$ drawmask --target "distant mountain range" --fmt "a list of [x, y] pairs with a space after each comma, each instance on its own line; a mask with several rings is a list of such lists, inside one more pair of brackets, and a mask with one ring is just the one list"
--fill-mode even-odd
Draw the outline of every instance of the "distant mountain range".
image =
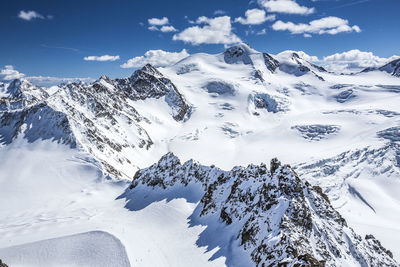
[[[399, 238], [400, 202], [399, 192], [400, 188], [400, 108], [398, 104], [400, 91], [400, 59], [395, 60], [379, 68], [368, 68], [354, 75], [341, 75], [330, 72], [308, 61], [299, 53], [290, 51], [276, 55], [256, 51], [244, 43], [214, 55], [201, 53], [192, 55], [170, 66], [157, 69], [148, 64], [137, 70], [129, 78], [111, 79], [104, 75], [91, 84], [71, 82], [50, 88], [36, 86], [23, 78], [0, 84], [0, 146], [5, 149], [22, 140], [29, 144], [46, 140], [61, 144], [70, 149], [87, 153], [93, 162], [97, 163], [104, 177], [111, 181], [132, 181], [131, 185], [121, 197], [127, 201], [127, 208], [141, 195], [140, 190], [163, 196], [171, 193], [174, 198], [187, 198], [184, 190], [195, 190], [195, 209], [190, 218], [191, 224], [209, 226], [199, 237], [199, 245], [220, 248], [220, 254], [226, 257], [228, 266], [351, 266], [398, 266], [395, 259], [400, 260]], [[282, 166], [275, 159], [267, 169], [265, 163], [276, 157], [291, 164]], [[182, 165], [177, 157], [188, 161]]]

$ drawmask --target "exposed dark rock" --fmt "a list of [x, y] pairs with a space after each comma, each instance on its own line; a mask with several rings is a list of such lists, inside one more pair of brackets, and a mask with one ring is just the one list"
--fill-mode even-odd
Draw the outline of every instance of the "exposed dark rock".
[[377, 70], [386, 72], [394, 76], [399, 77], [400, 77], [400, 58], [398, 59], [396, 59], [378, 68], [374, 67], [369, 67], [361, 71], [362, 72], [366, 72], [375, 71]]
[[[357, 262], [362, 266], [399, 266], [390, 256], [391, 254], [372, 238], [363, 239], [347, 226], [346, 222], [343, 218], [332, 206], [326, 196], [319, 187], [312, 187], [309, 183], [302, 181], [293, 169], [288, 165], [281, 166], [276, 158], [271, 161], [271, 171], [267, 170], [265, 164], [242, 167], [235, 167], [230, 171], [224, 171], [214, 167], [203, 166], [192, 160], [181, 164], [177, 157], [170, 153], [161, 158], [159, 162], [145, 169], [140, 170], [135, 176], [131, 188], [127, 190], [123, 196], [127, 198], [129, 207], [131, 198], [135, 196], [137, 187], [159, 188], [153, 194], [158, 194], [162, 188], [170, 192], [175, 189], [195, 185], [205, 190], [196, 209], [198, 211], [190, 217], [193, 223], [205, 224], [213, 231], [214, 224], [207, 224], [215, 219], [226, 225], [227, 233], [232, 236], [231, 231], [235, 231], [236, 240], [230, 240], [228, 244], [223, 241], [224, 232], [219, 231], [219, 235], [205, 238], [212, 238], [214, 246], [218, 246], [224, 251], [233, 244], [237, 244], [241, 250], [247, 253], [256, 266], [335, 266]], [[207, 247], [211, 244], [201, 243]], [[206, 229], [201, 236], [207, 233]], [[217, 243], [220, 238], [222, 243]]]
[[135, 71], [133, 75], [126, 79], [116, 79], [115, 81], [116, 85], [124, 91], [127, 97], [133, 100], [143, 100], [147, 98], [159, 98], [165, 96], [165, 101], [169, 104], [173, 111], [174, 120], [181, 121], [190, 116], [191, 111], [191, 107], [177, 88], [170, 80], [166, 78], [157, 70], [151, 65], [147, 63], [142, 69]]
[[280, 64], [278, 60], [274, 59], [272, 56], [267, 53], [263, 53], [264, 61], [267, 68], [269, 70], [273, 73], [278, 67], [279, 69]]
[[234, 46], [227, 49], [224, 53], [224, 59], [226, 63], [231, 64], [239, 63], [248, 64], [252, 64], [252, 60], [249, 56], [251, 52], [251, 48], [248, 45], [244, 44], [241, 44]]
[[249, 101], [253, 103], [254, 103], [254, 107], [257, 109], [265, 109], [269, 112], [275, 113], [282, 112], [289, 110], [289, 104], [287, 99], [282, 97], [272, 96], [268, 94], [264, 93], [256, 93], [249, 95]]
[[347, 89], [349, 90], [345, 90], [338, 94], [333, 97], [335, 97], [337, 102], [342, 103], [348, 102], [350, 100], [356, 97], [356, 95], [353, 89]]
[[270, 163], [270, 169], [271, 175], [273, 175], [277, 169], [281, 166], [281, 162], [276, 158], [273, 158]]
[[377, 135], [378, 137], [386, 139], [392, 142], [396, 142], [400, 141], [400, 127], [392, 127], [378, 132]]
[[2, 261], [0, 258], [0, 267], [8, 267], [8, 265], [3, 262]]
[[312, 141], [319, 141], [326, 138], [330, 135], [337, 134], [340, 130], [340, 126], [334, 125], [322, 125], [316, 124], [314, 125], [296, 125], [291, 127], [291, 129], [295, 129], [296, 130], [301, 134], [303, 138]]

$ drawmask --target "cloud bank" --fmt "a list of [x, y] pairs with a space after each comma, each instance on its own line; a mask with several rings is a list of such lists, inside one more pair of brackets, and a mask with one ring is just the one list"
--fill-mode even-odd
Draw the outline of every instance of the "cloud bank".
[[3, 68], [5, 69], [0, 69], [0, 81], [6, 82], [7, 83], [15, 79], [19, 79], [23, 78], [31, 82], [36, 85], [41, 86], [51, 86], [61, 84], [59, 83], [75, 82], [79, 81], [84, 82], [91, 82], [95, 80], [89, 77], [85, 78], [66, 78], [56, 77], [46, 76], [48, 77], [40, 76], [27, 76], [24, 74], [15, 69], [12, 65], [7, 65]]
[[161, 50], [150, 50], [145, 53], [144, 56], [140, 56], [129, 59], [127, 62], [121, 65], [122, 68], [137, 68], [149, 63], [150, 64], [157, 67], [161, 67], [173, 64], [190, 55], [184, 48], [181, 52], [169, 52]]
[[400, 57], [394, 55], [388, 58], [384, 58], [377, 56], [370, 52], [361, 51], [357, 49], [354, 49], [349, 51], [341, 53], [336, 53], [332, 55], [324, 57], [321, 63], [327, 67], [330, 71], [339, 72], [359, 71], [368, 67], [379, 67], [384, 65], [391, 61], [392, 61]]
[[15, 79], [18, 79], [24, 77], [25, 75], [14, 69], [15, 68], [11, 65], [7, 65], [4, 67], [5, 68], [0, 70], [0, 80], [7, 81]]
[[332, 16], [326, 17], [312, 21], [307, 24], [302, 23], [284, 22], [280, 20], [275, 22], [272, 26], [273, 30], [278, 31], [288, 31], [292, 34], [309, 34], [305, 37], [310, 37], [310, 34], [329, 34], [333, 35], [344, 32], [362, 32], [358, 25], [350, 26], [348, 20]]

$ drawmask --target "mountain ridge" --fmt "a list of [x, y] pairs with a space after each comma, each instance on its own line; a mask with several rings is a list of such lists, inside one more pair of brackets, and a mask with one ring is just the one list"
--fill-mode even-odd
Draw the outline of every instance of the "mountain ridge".
[[[135, 194], [143, 186], [153, 188], [153, 194], [157, 194], [159, 188], [170, 192], [174, 188], [190, 187], [196, 184], [202, 188], [203, 194], [191, 218], [192, 223], [204, 224], [211, 228], [202, 233], [211, 231], [214, 226], [210, 221], [215, 219], [221, 224], [226, 224], [225, 233], [231, 233], [235, 242], [229, 246], [243, 250], [256, 266], [300, 265], [309, 266], [333, 266], [357, 263], [361, 266], [399, 266], [392, 258], [391, 252], [382, 247], [380, 243], [373, 236], [368, 235], [363, 239], [355, 233], [337, 211], [331, 206], [328, 198], [319, 187], [313, 187], [307, 182], [303, 182], [289, 165], [281, 165], [277, 159], [272, 159], [269, 171], [265, 164], [242, 167], [235, 167], [230, 171], [223, 171], [213, 166], [204, 166], [192, 160], [181, 164], [179, 159], [172, 153], [168, 153], [152, 166], [137, 172], [130, 187], [121, 197], [126, 199], [128, 208], [135, 203]], [[226, 243], [220, 243], [222, 254], [228, 257], [227, 262], [228, 266], [237, 266], [234, 262], [239, 259], [229, 259], [232, 255], [227, 252]], [[215, 246], [206, 242], [205, 246]]]
[[[206, 166], [217, 165], [224, 169], [263, 162], [265, 158], [277, 157], [291, 164], [301, 179], [322, 189], [318, 190], [328, 197], [332, 205], [356, 231], [364, 235], [372, 233], [398, 258], [399, 253], [396, 236], [400, 211], [400, 200], [396, 191], [400, 190], [398, 158], [400, 154], [398, 121], [400, 113], [397, 102], [400, 85], [398, 78], [385, 72], [373, 72], [360, 75], [337, 75], [312, 64], [302, 53], [291, 51], [279, 56], [259, 52], [243, 46], [227, 50], [227, 63], [223, 52], [215, 55], [203, 54], [192, 55], [173, 65], [160, 68], [147, 65], [126, 78], [112, 79], [104, 75], [92, 83], [67, 83], [51, 89], [37, 87], [27, 81], [17, 80], [7, 93], [9, 84], [0, 84], [0, 147], [2, 151], [30, 145], [60, 143], [64, 149], [86, 153], [84, 162], [92, 162], [101, 175], [111, 183], [131, 181], [138, 170], [147, 168], [168, 152], [173, 152], [183, 160], [193, 159]], [[211, 218], [222, 213], [227, 197], [206, 204]], [[231, 190], [230, 183], [223, 186], [216, 184], [211, 198]], [[225, 221], [236, 221], [235, 212], [226, 209]], [[199, 241], [203, 245], [210, 230], [222, 231], [225, 227], [216, 229], [210, 227]], [[196, 189], [198, 202], [204, 195], [204, 191], [191, 184]], [[153, 198], [153, 194], [143, 195], [143, 201]], [[230, 238], [217, 241], [230, 245]], [[164, 194], [168, 197], [171, 192], [167, 185]]]

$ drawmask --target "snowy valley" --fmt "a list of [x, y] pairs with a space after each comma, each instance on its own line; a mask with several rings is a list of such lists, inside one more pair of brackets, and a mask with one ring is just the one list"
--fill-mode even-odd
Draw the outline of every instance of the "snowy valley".
[[238, 44], [218, 54], [193, 54], [170, 66], [156, 68], [148, 64], [137, 70], [130, 77], [114, 79], [103, 76], [91, 84], [72, 82], [48, 88], [37, 86], [22, 78], [0, 85], [0, 201], [8, 204], [0, 206], [0, 259], [11, 266], [276, 266], [399, 266], [400, 256], [400, 115], [400, 60], [394, 60], [378, 68], [372, 67], [353, 74], [337, 74], [309, 62], [304, 52], [288, 51], [275, 55], [257, 51], [245, 44]]

